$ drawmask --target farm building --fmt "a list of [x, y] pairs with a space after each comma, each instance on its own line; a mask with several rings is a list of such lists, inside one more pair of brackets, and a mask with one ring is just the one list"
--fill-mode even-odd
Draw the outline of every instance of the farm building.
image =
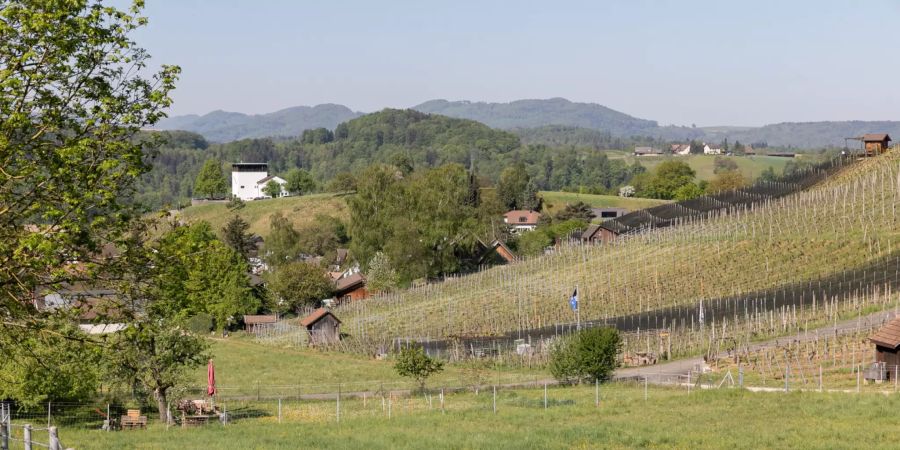
[[615, 240], [618, 234], [613, 231], [603, 227], [598, 224], [591, 224], [584, 232], [581, 237], [582, 241], [593, 243], [601, 243], [599, 242], [607, 243]]
[[516, 261], [517, 257], [507, 245], [501, 241], [495, 240], [488, 245], [487, 245], [479, 241], [479, 246], [483, 249], [478, 260], [478, 265], [490, 265], [512, 263]]
[[630, 211], [628, 209], [616, 207], [608, 207], [604, 208], [591, 208], [591, 210], [594, 215], [595, 219], [606, 220], [617, 218], [622, 216], [628, 213]]
[[692, 149], [691, 144], [670, 144], [670, 152], [674, 155], [684, 156], [690, 154]]
[[245, 330], [250, 333], [257, 331], [257, 329], [265, 327], [269, 325], [277, 322], [277, 315], [244, 315], [243, 318], [245, 326]]
[[334, 297], [339, 300], [358, 300], [366, 298], [370, 295], [369, 294], [366, 288], [366, 283], [365, 279], [361, 273], [356, 272], [335, 281], [335, 293]]
[[890, 136], [887, 134], [865, 134], [860, 138], [864, 144], [865, 152], [867, 156], [874, 156], [883, 153], [889, 148], [891, 140]]
[[324, 308], [318, 308], [308, 316], [301, 320], [300, 324], [307, 329], [309, 340], [309, 344], [313, 346], [318, 345], [335, 343], [340, 340], [340, 327], [341, 321], [328, 310]]
[[894, 379], [897, 375], [898, 365], [900, 365], [900, 316], [889, 322], [868, 338], [875, 346], [875, 360], [876, 364], [883, 367], [883, 377], [873, 377], [873, 379]]
[[504, 221], [514, 232], [525, 231], [532, 231], [537, 227], [540, 217], [540, 213], [535, 211], [517, 210], [508, 211], [504, 216]]
[[635, 156], [650, 156], [661, 155], [664, 153], [660, 150], [652, 147], [635, 147], [633, 154]]

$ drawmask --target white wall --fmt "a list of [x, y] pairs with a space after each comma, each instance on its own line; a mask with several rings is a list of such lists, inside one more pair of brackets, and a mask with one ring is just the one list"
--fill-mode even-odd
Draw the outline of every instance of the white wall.
[[232, 171], [232, 195], [243, 200], [250, 200], [264, 196], [257, 184], [258, 181], [268, 176], [267, 172], [246, 172]]

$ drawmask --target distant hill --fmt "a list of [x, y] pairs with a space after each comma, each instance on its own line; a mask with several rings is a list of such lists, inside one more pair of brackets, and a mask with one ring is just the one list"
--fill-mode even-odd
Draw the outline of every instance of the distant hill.
[[[868, 133], [888, 133], [895, 139], [900, 139], [900, 121], [833, 121], [829, 122], [789, 122], [767, 125], [760, 127], [718, 127], [714, 129], [704, 128], [706, 140], [718, 142], [726, 138], [731, 142], [738, 140], [743, 143], [765, 142], [770, 146], [776, 146], [802, 148], [843, 147], [845, 143], [844, 138], [855, 137]], [[858, 142], [850, 141], [849, 146], [860, 146]]]
[[616, 136], [648, 135], [659, 126], [656, 121], [640, 119], [598, 104], [590, 103], [575, 103], [561, 97], [543, 100], [534, 99], [514, 101], [509, 103], [495, 103], [460, 101], [432, 100], [411, 108], [419, 111], [475, 120], [495, 128], [507, 129], [540, 127], [548, 125], [560, 125], [601, 130]]
[[176, 116], [162, 120], [155, 128], [162, 130], [184, 130], [201, 134], [208, 140], [214, 142], [226, 142], [250, 138], [273, 137], [297, 137], [305, 130], [319, 128], [334, 129], [338, 124], [363, 115], [342, 105], [330, 104], [323, 104], [315, 106], [297, 106], [266, 114], [254, 115], [233, 112], [215, 111], [201, 116], [195, 115]]

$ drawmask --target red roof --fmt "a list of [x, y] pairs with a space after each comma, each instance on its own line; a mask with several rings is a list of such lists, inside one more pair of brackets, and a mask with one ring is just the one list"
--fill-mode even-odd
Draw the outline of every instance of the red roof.
[[510, 225], [537, 225], [540, 218], [540, 213], [535, 211], [516, 210], [505, 213], [505, 222]]
[[890, 135], [881, 133], [883, 134], [866, 134], [862, 136], [862, 140], [866, 142], [879, 142], [887, 140], [887, 141], [891, 141]]
[[889, 322], [869, 338], [873, 342], [879, 345], [890, 348], [895, 349], [900, 345], [900, 317], [898, 317]]
[[355, 273], [347, 277], [339, 279], [335, 282], [335, 290], [339, 295], [350, 291], [365, 284], [365, 279], [361, 273]]
[[328, 310], [324, 308], [318, 308], [312, 313], [300, 321], [301, 326], [308, 327], [314, 324], [326, 316], [331, 315], [338, 323], [342, 322]]
[[243, 318], [245, 324], [260, 324], [273, 323], [277, 322], [277, 315], [244, 315]]

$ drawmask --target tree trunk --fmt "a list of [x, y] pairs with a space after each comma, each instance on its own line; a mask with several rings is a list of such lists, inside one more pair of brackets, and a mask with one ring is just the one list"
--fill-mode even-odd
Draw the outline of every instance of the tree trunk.
[[169, 413], [168, 409], [167, 392], [167, 388], [159, 387], [154, 390], [154, 394], [157, 401], [159, 415], [161, 423], [173, 424], [173, 419]]

